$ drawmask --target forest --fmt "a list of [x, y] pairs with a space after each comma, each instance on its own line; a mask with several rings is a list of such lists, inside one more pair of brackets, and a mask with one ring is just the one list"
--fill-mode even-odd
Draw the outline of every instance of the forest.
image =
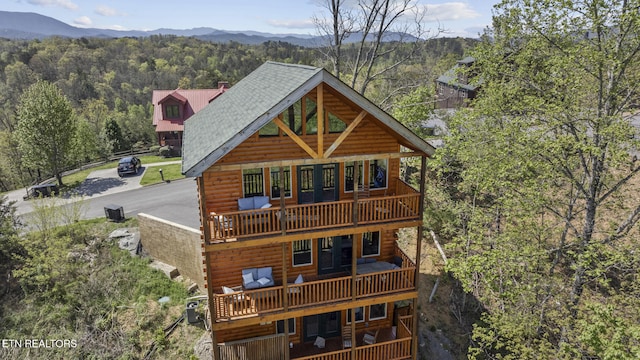
[[[424, 227], [439, 238], [447, 259], [442, 276], [453, 292], [437, 295], [445, 306], [437, 309], [455, 318], [464, 339], [450, 350], [460, 359], [640, 359], [640, 253], [638, 249], [640, 210], [640, 111], [640, 13], [640, 1], [564, 0], [531, 1], [503, 0], [494, 7], [493, 23], [480, 40], [436, 38], [418, 44], [407, 42], [375, 44], [376, 62], [355, 64], [351, 61], [367, 44], [341, 44], [344, 27], [336, 26], [334, 41], [325, 48], [309, 49], [278, 42], [250, 46], [234, 43], [216, 44], [189, 38], [157, 36], [146, 38], [102, 39], [53, 39], [25, 42], [0, 39], [0, 192], [23, 186], [38, 178], [38, 168], [25, 163], [26, 149], [16, 145], [21, 138], [17, 118], [24, 110], [16, 105], [36, 97], [28, 89], [42, 80], [55, 85], [66, 98], [77, 125], [71, 166], [102, 158], [118, 150], [154, 146], [150, 102], [152, 89], [209, 88], [223, 80], [233, 84], [267, 60], [322, 66], [422, 136], [422, 122], [433, 112], [434, 80], [464, 55], [476, 58], [466, 76], [481, 86], [478, 96], [465, 107], [447, 115], [443, 145], [427, 163]], [[15, 247], [18, 241], [12, 216], [7, 216], [0, 240]], [[2, 272], [17, 264], [9, 246], [0, 247]], [[429, 308], [425, 303], [424, 317], [434, 317]], [[381, 73], [381, 77], [361, 76]]]
[[[17, 128], [16, 109], [24, 92], [39, 80], [54, 84], [71, 104], [78, 134], [73, 157], [65, 166], [69, 168], [107, 157], [112, 153], [132, 149], [147, 149], [155, 144], [155, 137], [151, 123], [152, 110], [151, 95], [154, 89], [181, 89], [216, 88], [219, 81], [227, 81], [232, 85], [266, 61], [273, 61], [324, 66], [322, 53], [317, 49], [300, 47], [283, 42], [268, 42], [258, 45], [245, 45], [237, 43], [213, 43], [188, 37], [166, 36], [152, 36], [144, 38], [128, 38], [112, 39], [90, 38], [71, 39], [59, 38], [29, 41], [0, 40], [0, 118], [0, 192], [15, 189], [51, 175], [39, 173], [37, 167], [25, 166], [14, 133]], [[367, 95], [389, 110], [394, 100], [422, 86], [432, 88], [434, 79], [477, 42], [470, 39], [441, 38], [430, 40], [402, 66], [377, 83], [385, 86], [371, 86]], [[411, 44], [400, 44], [399, 51], [391, 52], [379, 63], [393, 63], [413, 50]], [[388, 88], [393, 88], [393, 98], [388, 98]], [[345, 46], [345, 52], [353, 51], [353, 47]], [[396, 45], [382, 44], [388, 47]]]

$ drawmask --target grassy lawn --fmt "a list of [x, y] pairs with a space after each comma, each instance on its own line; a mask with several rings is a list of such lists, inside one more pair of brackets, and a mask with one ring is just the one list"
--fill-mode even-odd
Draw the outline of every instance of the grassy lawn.
[[[118, 161], [113, 161], [88, 169], [82, 170], [72, 174], [63, 177], [63, 182], [68, 189], [77, 187], [83, 182], [92, 171], [99, 170], [114, 168], [114, 171], [117, 166]], [[140, 159], [143, 167], [146, 164], [164, 162], [181, 160], [181, 157], [166, 158], [159, 156], [141, 156]]]
[[169, 181], [181, 179], [185, 178], [185, 176], [181, 174], [181, 164], [166, 164], [168, 165], [163, 165], [147, 167], [143, 177], [140, 182], [142, 186], [159, 183], [163, 181], [161, 176], [159, 170], [162, 169], [164, 178], [165, 181]]

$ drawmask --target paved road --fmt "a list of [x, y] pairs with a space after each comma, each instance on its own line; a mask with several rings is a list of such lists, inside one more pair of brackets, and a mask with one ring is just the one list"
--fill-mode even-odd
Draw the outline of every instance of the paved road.
[[[43, 199], [43, 201], [53, 201], [60, 205], [69, 206], [74, 203], [78, 206], [77, 200], [81, 199], [81, 206], [84, 213], [83, 218], [88, 219], [105, 216], [104, 207], [113, 204], [122, 206], [126, 217], [132, 217], [140, 213], [145, 213], [197, 229], [200, 227], [196, 185], [194, 179], [190, 178], [165, 183], [142, 187], [139, 182], [149, 166], [161, 165], [160, 163], [143, 166], [137, 175], [121, 177], [117, 175], [116, 169], [97, 170], [89, 174], [86, 180], [77, 190], [77, 196], [63, 196], [53, 199]], [[17, 213], [22, 216], [25, 223], [29, 222], [30, 214], [33, 210], [34, 200], [25, 201], [21, 199], [25, 193], [25, 189], [11, 192], [7, 194], [8, 199], [16, 201]], [[177, 162], [161, 163], [166, 164]]]

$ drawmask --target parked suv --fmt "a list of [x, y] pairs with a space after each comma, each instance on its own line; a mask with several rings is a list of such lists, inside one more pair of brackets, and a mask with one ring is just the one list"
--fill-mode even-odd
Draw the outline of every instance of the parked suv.
[[33, 186], [27, 190], [27, 194], [23, 196], [23, 200], [27, 200], [33, 198], [48, 197], [60, 194], [57, 184], [42, 184]]
[[131, 156], [120, 159], [117, 170], [120, 177], [124, 176], [126, 174], [137, 174], [138, 170], [141, 166], [141, 162], [136, 156]]

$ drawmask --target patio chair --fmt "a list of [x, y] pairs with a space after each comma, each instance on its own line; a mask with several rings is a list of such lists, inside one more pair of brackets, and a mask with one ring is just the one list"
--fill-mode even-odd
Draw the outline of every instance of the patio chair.
[[379, 329], [378, 329], [374, 332], [367, 332], [364, 334], [363, 341], [365, 344], [370, 345], [375, 344], [377, 340], [378, 332], [379, 334]]
[[343, 349], [350, 348], [352, 347], [352, 334], [351, 327], [352, 326], [348, 325], [343, 327], [342, 333], [342, 337]]

